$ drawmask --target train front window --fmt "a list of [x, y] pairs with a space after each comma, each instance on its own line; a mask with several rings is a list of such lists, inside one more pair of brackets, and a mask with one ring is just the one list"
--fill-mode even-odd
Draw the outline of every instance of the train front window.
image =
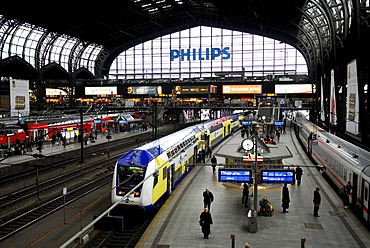
[[[118, 167], [118, 176], [117, 181], [118, 179], [117, 194], [120, 195], [124, 195], [126, 194], [132, 189], [144, 180], [145, 171], [145, 167], [125, 166], [122, 166]], [[141, 193], [141, 187], [139, 187], [133, 192], [134, 196], [139, 197]]]

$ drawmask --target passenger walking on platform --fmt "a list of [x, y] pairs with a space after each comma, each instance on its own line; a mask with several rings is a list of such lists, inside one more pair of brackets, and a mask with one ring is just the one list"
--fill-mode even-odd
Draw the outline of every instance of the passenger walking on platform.
[[212, 148], [209, 146], [207, 146], [205, 153], [205, 157], [207, 157], [211, 158], [212, 156]]
[[242, 201], [242, 205], [246, 207], [248, 207], [249, 197], [248, 199], [249, 195], [249, 189], [250, 185], [247, 185], [249, 184], [245, 182], [245, 184], [244, 182], [242, 186], [243, 188]]
[[289, 209], [290, 198], [289, 195], [289, 190], [287, 186], [287, 182], [286, 184], [285, 182], [282, 190], [282, 203], [283, 213], [287, 213], [287, 209]]
[[286, 134], [286, 118], [284, 118], [283, 131], [282, 129], [283, 134]]
[[210, 213], [208, 208], [204, 208], [204, 210], [200, 215], [200, 220], [199, 222], [202, 228], [202, 232], [204, 235], [204, 239], [208, 239], [210, 233], [211, 233], [210, 229], [210, 225], [214, 223], [213, 222], [212, 218], [211, 213]]
[[301, 180], [303, 173], [303, 169], [300, 167], [298, 165], [295, 171], [296, 176], [297, 186], [300, 186], [301, 182]]
[[321, 196], [319, 192], [319, 189], [318, 186], [314, 192], [314, 196], [313, 200], [314, 206], [314, 211], [313, 215], [316, 217], [320, 217], [318, 211], [319, 213], [319, 210], [321, 202]]
[[141, 146], [140, 145], [141, 140], [138, 138], [136, 139], [137, 147]]
[[198, 163], [205, 163], [205, 150], [201, 149], [199, 152], [198, 157]]
[[38, 149], [41, 154], [42, 151], [43, 141], [41, 137], [38, 137], [37, 146], [37, 151]]
[[56, 142], [57, 138], [57, 137], [54, 132], [52, 136], [52, 142], [51, 140], [52, 146], [53, 147]]
[[276, 132], [277, 140], [280, 141], [280, 132], [277, 128]]
[[217, 159], [214, 154], [212, 158], [211, 157], [211, 161], [213, 172], [214, 174], [215, 172], [215, 171], [217, 163]]
[[349, 180], [347, 184], [344, 188], [345, 190], [344, 199], [343, 197], [344, 201], [343, 202], [344, 208], [349, 208], [350, 204], [349, 200], [349, 196], [353, 187], [352, 186], [350, 181]]
[[63, 136], [62, 139], [62, 143], [64, 149], [66, 146], [66, 136]]
[[211, 208], [211, 204], [214, 200], [214, 197], [212, 192], [211, 192], [207, 187], [203, 193], [203, 196], [204, 208], [208, 208], [209, 212]]

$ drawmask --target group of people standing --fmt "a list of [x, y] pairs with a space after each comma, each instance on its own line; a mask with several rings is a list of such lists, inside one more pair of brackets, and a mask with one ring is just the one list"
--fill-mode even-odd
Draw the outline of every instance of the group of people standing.
[[197, 163], [205, 163], [205, 161], [207, 157], [211, 158], [212, 156], [212, 148], [209, 146], [208, 146], [204, 149], [200, 149], [197, 157]]
[[[203, 197], [204, 209], [200, 216], [199, 224], [200, 224], [204, 238], [204, 239], [208, 239], [211, 232], [210, 227], [213, 223], [212, 216], [210, 212], [212, 202], [214, 201], [214, 196], [212, 192], [208, 188], [207, 187], [203, 193]], [[288, 184], [284, 183], [282, 190], [282, 203], [283, 213], [287, 213], [289, 208], [290, 200]], [[319, 212], [321, 201], [320, 188], [316, 186], [313, 196], [313, 202], [314, 206], [313, 215], [316, 217], [320, 217]], [[243, 206], [248, 207], [249, 188], [250, 186], [247, 182], [242, 184], [243, 193], [242, 198], [242, 202]], [[296, 179], [298, 187], [301, 183], [301, 179], [303, 172], [302, 168], [298, 166], [296, 169]], [[349, 183], [343, 188], [344, 194], [348, 195], [352, 188], [351, 182], [347, 182]], [[343, 202], [345, 204], [349, 204], [349, 202], [344, 199]], [[292, 183], [293, 186], [296, 183]]]
[[[316, 217], [320, 217], [319, 214], [319, 209], [321, 204], [321, 200], [320, 189], [321, 188], [317, 187], [316, 188], [313, 195], [313, 202], [314, 206], [313, 215]], [[287, 213], [287, 209], [289, 209], [290, 198], [289, 195], [289, 190], [287, 186], [287, 183], [284, 183], [284, 185], [282, 189], [282, 203], [283, 213]], [[297, 185], [299, 186], [301, 183], [301, 181], [303, 173], [303, 169], [298, 166], [295, 171], [296, 173], [296, 177]], [[296, 184], [293, 181], [292, 185]]]
[[349, 208], [350, 204], [349, 197], [351, 193], [353, 187], [350, 181], [348, 181], [348, 183], [343, 187], [339, 190], [339, 195], [341, 198], [343, 202], [343, 207], [345, 208]]

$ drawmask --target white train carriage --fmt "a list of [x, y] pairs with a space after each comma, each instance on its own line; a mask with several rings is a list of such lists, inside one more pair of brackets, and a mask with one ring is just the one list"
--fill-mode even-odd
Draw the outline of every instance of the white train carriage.
[[324, 166], [326, 174], [338, 188], [342, 188], [350, 181], [353, 187], [352, 192], [349, 194], [351, 206], [363, 219], [369, 225], [369, 200], [370, 194], [369, 190], [370, 178], [370, 152], [363, 149], [351, 143], [321, 129], [303, 117], [298, 117], [296, 130], [299, 138], [309, 154], [318, 164]]

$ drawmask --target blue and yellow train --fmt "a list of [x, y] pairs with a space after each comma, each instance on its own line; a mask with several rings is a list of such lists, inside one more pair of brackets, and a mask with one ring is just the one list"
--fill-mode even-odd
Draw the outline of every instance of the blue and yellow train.
[[121, 206], [137, 206], [148, 212], [158, 209], [181, 181], [196, 164], [197, 156], [200, 151], [209, 147], [213, 149], [240, 127], [239, 115], [230, 115], [218, 119], [212, 120], [189, 127], [134, 149], [126, 153], [119, 158], [115, 166], [112, 184], [111, 200], [113, 204], [119, 201]]

